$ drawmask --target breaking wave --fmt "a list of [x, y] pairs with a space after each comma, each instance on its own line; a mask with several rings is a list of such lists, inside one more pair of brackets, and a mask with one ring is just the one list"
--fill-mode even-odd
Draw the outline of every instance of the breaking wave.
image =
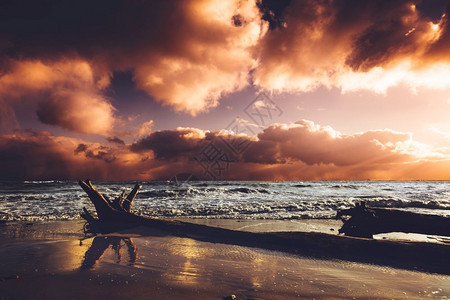
[[[352, 207], [356, 202], [364, 201], [370, 206], [402, 209], [422, 213], [430, 213], [450, 216], [450, 182], [368, 182], [364, 181], [334, 182], [319, 181], [313, 182], [203, 182], [197, 181], [178, 184], [171, 182], [143, 182], [143, 187], [135, 201], [134, 210], [137, 214], [155, 217], [227, 218], [240, 219], [294, 219], [317, 218], [334, 218], [337, 210]], [[83, 207], [94, 210], [90, 201], [75, 181], [26, 181], [24, 182], [0, 182], [0, 220], [56, 220], [77, 219]], [[132, 182], [94, 182], [99, 191], [112, 198], [123, 190], [131, 190]]]

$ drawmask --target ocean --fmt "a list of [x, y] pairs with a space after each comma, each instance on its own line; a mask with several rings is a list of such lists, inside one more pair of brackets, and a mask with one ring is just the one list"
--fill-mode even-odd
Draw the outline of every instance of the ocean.
[[[427, 213], [450, 216], [450, 182], [444, 181], [311, 181], [267, 182], [219, 181], [196, 181], [184, 182], [162, 181], [151, 181], [149, 182], [138, 182], [143, 186], [135, 201], [133, 211], [140, 215], [155, 217], [171, 217], [234, 219], [258, 219], [279, 220], [302, 219], [329, 219], [334, 218], [337, 210], [352, 207], [356, 202], [364, 201], [370, 206], [395, 208], [427, 214]], [[83, 207], [94, 212], [94, 208], [87, 196], [75, 181], [28, 181], [12, 182], [0, 182], [0, 220], [17, 221], [37, 221], [78, 219]], [[135, 182], [93, 182], [94, 186], [103, 194], [113, 198], [123, 190], [130, 192]]]

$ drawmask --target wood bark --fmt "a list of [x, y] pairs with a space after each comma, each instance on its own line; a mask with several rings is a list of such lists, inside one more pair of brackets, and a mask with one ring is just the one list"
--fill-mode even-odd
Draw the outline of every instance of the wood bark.
[[[450, 218], [436, 215], [421, 214], [395, 209], [367, 207], [364, 202], [350, 209], [338, 211], [337, 218], [342, 218], [344, 223], [339, 232], [351, 236], [365, 237], [372, 238], [373, 234], [395, 232], [412, 233], [416, 233], [434, 235], [450, 236]], [[349, 216], [351, 218], [345, 218]]]

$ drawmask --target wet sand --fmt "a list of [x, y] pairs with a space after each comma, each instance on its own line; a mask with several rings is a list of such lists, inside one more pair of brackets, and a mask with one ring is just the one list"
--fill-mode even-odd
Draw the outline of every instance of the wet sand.
[[[80, 299], [99, 299], [108, 297], [112, 299], [134, 298], [139, 299], [220, 299], [233, 294], [239, 299], [353, 298], [441, 298], [450, 297], [450, 276], [398, 269], [394, 268], [333, 259], [316, 259], [299, 255], [229, 244], [211, 243], [184, 237], [163, 236], [160, 232], [147, 230], [118, 233], [84, 239], [82, 231], [83, 221], [60, 221], [58, 222], [28, 224], [22, 223], [10, 224], [0, 227], [0, 298], [23, 299]], [[320, 220], [268, 221], [203, 220], [190, 221], [224, 228], [254, 231], [314, 231], [336, 233], [337, 222]]]

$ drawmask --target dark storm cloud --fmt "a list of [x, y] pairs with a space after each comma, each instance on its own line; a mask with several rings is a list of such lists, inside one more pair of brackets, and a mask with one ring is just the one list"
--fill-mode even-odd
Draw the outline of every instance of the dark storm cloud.
[[113, 137], [106, 137], [106, 139], [108, 142], [120, 145], [125, 145], [125, 142], [121, 139], [115, 136]]
[[153, 151], [156, 159], [168, 160], [191, 159], [201, 150], [207, 135], [208, 135], [212, 138], [209, 133], [205, 133], [201, 130], [188, 128], [180, 128], [176, 130], [167, 130], [154, 132], [131, 145], [131, 151], [140, 152], [151, 150]]
[[[310, 121], [303, 120], [290, 124], [278, 124], [268, 127], [256, 138], [239, 135], [240, 140], [246, 139], [252, 143], [242, 156], [236, 158], [222, 179], [237, 180], [282, 180], [345, 179], [415, 179], [450, 178], [444, 171], [444, 167], [450, 164], [438, 153], [429, 153], [425, 156], [427, 148], [413, 141], [410, 134], [396, 132], [389, 130], [368, 131], [351, 135], [345, 135], [328, 127], [319, 126]], [[14, 179], [18, 180], [35, 179], [66, 179], [91, 178], [97, 180], [146, 180], [155, 179], [166, 180], [181, 172], [188, 172], [200, 175], [204, 172], [194, 158], [210, 140], [230, 137], [224, 132], [213, 133], [193, 128], [179, 128], [175, 130], [167, 130], [153, 133], [149, 136], [131, 145], [107, 147], [103, 145], [65, 137], [57, 137], [47, 132], [22, 132], [6, 135], [0, 135], [0, 179]], [[440, 170], [434, 176], [433, 170]]]
[[[268, 31], [256, 48], [259, 64], [253, 74], [254, 82], [263, 88], [281, 91], [298, 92], [314, 90], [319, 86], [337, 87], [344, 91], [363, 89], [385, 92], [388, 87], [403, 83], [416, 87], [429, 85], [419, 71], [434, 68], [438, 63], [446, 61], [444, 51], [431, 59], [427, 53], [428, 49], [445, 42], [450, 38], [442, 34], [443, 24], [439, 24], [445, 4], [440, 0], [438, 5], [427, 5], [428, 1], [409, 1], [405, 0], [383, 1], [378, 0], [316, 1], [305, 0], [290, 2], [277, 19], [282, 19], [282, 25]], [[374, 68], [378, 68], [377, 74], [370, 73]]]
[[447, 4], [445, 11], [445, 15], [441, 21], [441, 28], [442, 32], [440, 38], [432, 45], [427, 53], [427, 55], [431, 57], [431, 60], [438, 60], [442, 59], [446, 61], [450, 61], [450, 19], [449, 21], [450, 13], [450, 3]]
[[82, 143], [77, 146], [77, 147], [74, 151], [75, 154], [84, 153], [87, 159], [88, 158], [89, 158], [101, 160], [107, 163], [110, 163], [116, 160], [116, 157], [115, 157], [112, 149], [104, 146], [99, 146], [93, 147]]
[[[344, 135], [328, 127], [322, 127], [306, 120], [302, 120], [292, 124], [281, 124], [270, 126], [258, 135], [258, 139], [247, 136], [240, 136], [241, 142], [250, 142], [250, 147], [240, 156], [240, 162], [244, 163], [275, 164], [283, 164], [294, 161], [300, 161], [308, 165], [332, 164], [338, 166], [358, 165], [369, 161], [374, 164], [400, 162], [409, 159], [406, 149], [411, 141], [411, 134], [395, 132], [390, 130], [369, 131], [352, 135]], [[153, 151], [156, 160], [192, 160], [208, 142], [216, 139], [233, 137], [226, 133], [216, 132], [212, 133], [190, 128], [180, 128], [176, 130], [157, 131], [131, 145], [131, 150], [136, 152]]]
[[77, 147], [74, 151], [75, 154], [79, 154], [81, 152], [85, 152], [87, 149], [88, 148], [86, 144], [82, 144], [82, 143], [77, 146]]
[[360, 34], [356, 37], [351, 54], [347, 58], [346, 63], [356, 70], [366, 71], [376, 66], [383, 66], [386, 62], [390, 62], [399, 56], [407, 55], [419, 51], [420, 43], [425, 42], [421, 38], [424, 33], [428, 30], [427, 25], [429, 18], [421, 18], [416, 6], [416, 1], [367, 1], [364, 16], [373, 22]]
[[[191, 38], [186, 32], [195, 33], [195, 23], [190, 23], [191, 16], [187, 8], [192, 4], [188, 1], [167, 0], [163, 1], [148, 1], [132, 0], [128, 1], [110, 0], [90, 1], [86, 0], [74, 1], [61, 1], [5, 0], [0, 5], [0, 36], [4, 42], [4, 53], [15, 58], [52, 58], [59, 55], [64, 56], [68, 53], [75, 52], [83, 57], [95, 59], [101, 55], [100, 62], [105, 59], [115, 66], [127, 68], [132, 66], [132, 60], [139, 60], [144, 53], [150, 51], [163, 53], [169, 55], [182, 55], [185, 50], [183, 46]], [[208, 39], [213, 43], [222, 43], [221, 36], [209, 36], [207, 31], [195, 37]]]
[[292, 0], [264, 0], [257, 2], [258, 7], [262, 14], [261, 18], [269, 23], [269, 29], [273, 30], [277, 28], [283, 27], [285, 21], [284, 17], [285, 13], [285, 9], [288, 7]]
[[421, 15], [422, 16], [431, 20], [437, 22], [441, 19], [442, 15], [446, 8], [449, 4], [449, 0], [420, 0], [422, 1], [417, 1], [416, 5]]
[[[128, 72], [136, 88], [144, 91], [162, 104], [194, 116], [218, 105], [223, 96], [243, 89], [251, 83], [258, 88], [275, 91], [301, 92], [313, 90], [320, 86], [337, 87], [344, 92], [364, 89], [385, 92], [389, 87], [404, 83], [415, 88], [423, 86], [435, 88], [449, 87], [450, 81], [441, 80], [438, 86], [419, 72], [425, 71], [440, 78], [448, 78], [448, 68], [441, 66], [441, 73], [435, 72], [435, 66], [449, 61], [450, 35], [448, 17], [441, 17], [450, 1], [365, 0], [286, 0], [236, 1], [232, 0], [176, 1], [121, 1], [117, 0], [105, 1], [7, 0], [0, 3], [0, 124], [6, 124], [5, 112], [14, 111], [15, 103], [24, 99], [35, 102], [29, 107], [38, 107], [37, 116], [41, 122], [82, 133], [110, 136], [126, 130], [112, 130], [121, 123], [108, 90], [113, 75]], [[10, 129], [2, 125], [1, 132], [11, 132], [21, 126], [12, 116]]]
[[[183, 45], [183, 29], [176, 32], [170, 29], [176, 28], [187, 19], [184, 13], [185, 5], [180, 5], [179, 1], [141, 1], [137, 0], [125, 1], [112, 0], [90, 1], [85, 0], [77, 1], [41, 1], [24, 0], [20, 1], [3, 1], [0, 7], [0, 36], [10, 47], [3, 51], [7, 55], [16, 58], [28, 57], [38, 59], [65, 56], [71, 53], [75, 53], [85, 58], [107, 63], [119, 68], [128, 68], [132, 66], [132, 60], [138, 60], [147, 51], [152, 50], [170, 55], [180, 54], [183, 49], [175, 45]], [[151, 46], [157, 42], [157, 46]]]
[[76, 57], [86, 61], [96, 73], [111, 74], [116, 71], [124, 71], [133, 70], [134, 80], [137, 86], [165, 105], [169, 105], [177, 110], [195, 114], [217, 106], [220, 95], [241, 89], [248, 84], [248, 71], [255, 62], [248, 50], [255, 44], [260, 32], [260, 21], [256, 4], [252, 2], [216, 1], [142, 1], [138, 0], [126, 1], [49, 1], [39, 2], [25, 1], [3, 1], [0, 8], [0, 44], [3, 58], [22, 60], [26, 59], [51, 60]]
[[51, 134], [42, 132], [25, 135], [17, 135], [1, 136], [0, 141], [0, 179], [17, 179], [19, 180], [27, 178], [34, 179], [51, 179], [56, 178], [69, 179], [74, 169], [72, 164], [67, 160], [64, 152], [59, 145], [52, 140]]
[[[305, 119], [291, 124], [277, 124], [270, 126], [260, 133], [257, 138], [240, 136], [241, 141], [246, 140], [252, 144], [242, 154], [234, 157], [229, 169], [222, 179], [239, 180], [281, 180], [304, 179], [310, 180], [351, 178], [356, 179], [376, 178], [380, 179], [409, 178], [419, 178], [418, 165], [429, 164], [430, 169], [436, 169], [439, 161], [443, 163], [441, 154], [429, 152], [426, 160], [423, 154], [428, 151], [425, 146], [413, 141], [411, 134], [392, 131], [387, 129], [362, 132], [350, 135], [343, 134], [327, 126], [321, 126]], [[191, 128], [180, 128], [176, 130], [167, 130], [155, 132], [130, 146], [132, 151], [138, 153], [146, 153], [150, 151], [154, 154], [153, 161], [163, 163], [160, 167], [154, 169], [156, 178], [169, 178], [178, 172], [190, 172], [201, 178], [204, 171], [194, 159], [202, 151], [202, 147], [210, 142], [229, 138], [226, 132], [209, 132]], [[418, 160], [418, 155], [422, 155], [423, 161]], [[425, 176], [431, 176], [431, 171]], [[215, 144], [220, 148], [221, 144]]]
[[[133, 5], [128, 6], [121, 1], [30, 1], [3, 1], [0, 5], [0, 35], [2, 39], [8, 41], [9, 47], [3, 50], [7, 55], [15, 57], [48, 58], [58, 55], [64, 55], [68, 52], [75, 52], [88, 57], [96, 52], [96, 47], [119, 46], [111, 42], [116, 38], [124, 43], [123, 47], [133, 49], [136, 43], [130, 43], [130, 39], [138, 40], [143, 37], [138, 33], [143, 29], [137, 30], [142, 19], [135, 15], [135, 20], [130, 23], [130, 9]], [[148, 5], [158, 6], [168, 2], [160, 2]], [[144, 10], [137, 10], [134, 14], [141, 14]], [[136, 34], [128, 34], [132, 31]]]
[[76, 180], [80, 178], [89, 178], [107, 180], [123, 180], [140, 178], [142, 172], [153, 167], [152, 163], [143, 164], [141, 156], [131, 155], [122, 149], [107, 147], [94, 143], [85, 142], [77, 139], [64, 137], [57, 137], [48, 132], [29, 131], [5, 135], [0, 135], [0, 180], [23, 180], [30, 179], [34, 180], [61, 179]]
[[[182, 46], [190, 43], [188, 32], [196, 33], [196, 25], [189, 20], [188, 2], [171, 0], [165, 1], [121, 1], [117, 0], [89, 1], [37, 1], [27, 0], [17, 1], [7, 0], [0, 3], [0, 37], [3, 53], [11, 57], [52, 58], [56, 55], [64, 56], [68, 53], [75, 52], [83, 57], [95, 59], [101, 55], [99, 62], [106, 60], [110, 64], [125, 68], [132, 66], [132, 61], [140, 59], [148, 51], [164, 53], [170, 56], [184, 55], [186, 49]], [[373, 0], [360, 1], [356, 0], [338, 1], [285, 0], [281, 1], [264, 0], [257, 3], [262, 19], [268, 21], [272, 29], [283, 27], [285, 21], [293, 22], [292, 13], [307, 26], [310, 20], [319, 20], [320, 16], [334, 16], [333, 26], [328, 29], [338, 31], [350, 26], [370, 26], [360, 39], [365, 40], [370, 33], [381, 31], [391, 36], [393, 31], [404, 32], [406, 24], [401, 20], [411, 15], [410, 4], [417, 4], [420, 19], [440, 19], [447, 1], [417, 1], [395, 0], [391, 1]], [[199, 35], [195, 37], [208, 39], [212, 43], [221, 44], [221, 36], [210, 36], [206, 31], [204, 36]], [[244, 17], [234, 13], [230, 21], [242, 23]], [[326, 14], [318, 14], [316, 10], [319, 6]], [[384, 38], [380, 32], [379, 38]], [[377, 35], [372, 33], [375, 40]], [[179, 25], [189, 26], [184, 28]]]

